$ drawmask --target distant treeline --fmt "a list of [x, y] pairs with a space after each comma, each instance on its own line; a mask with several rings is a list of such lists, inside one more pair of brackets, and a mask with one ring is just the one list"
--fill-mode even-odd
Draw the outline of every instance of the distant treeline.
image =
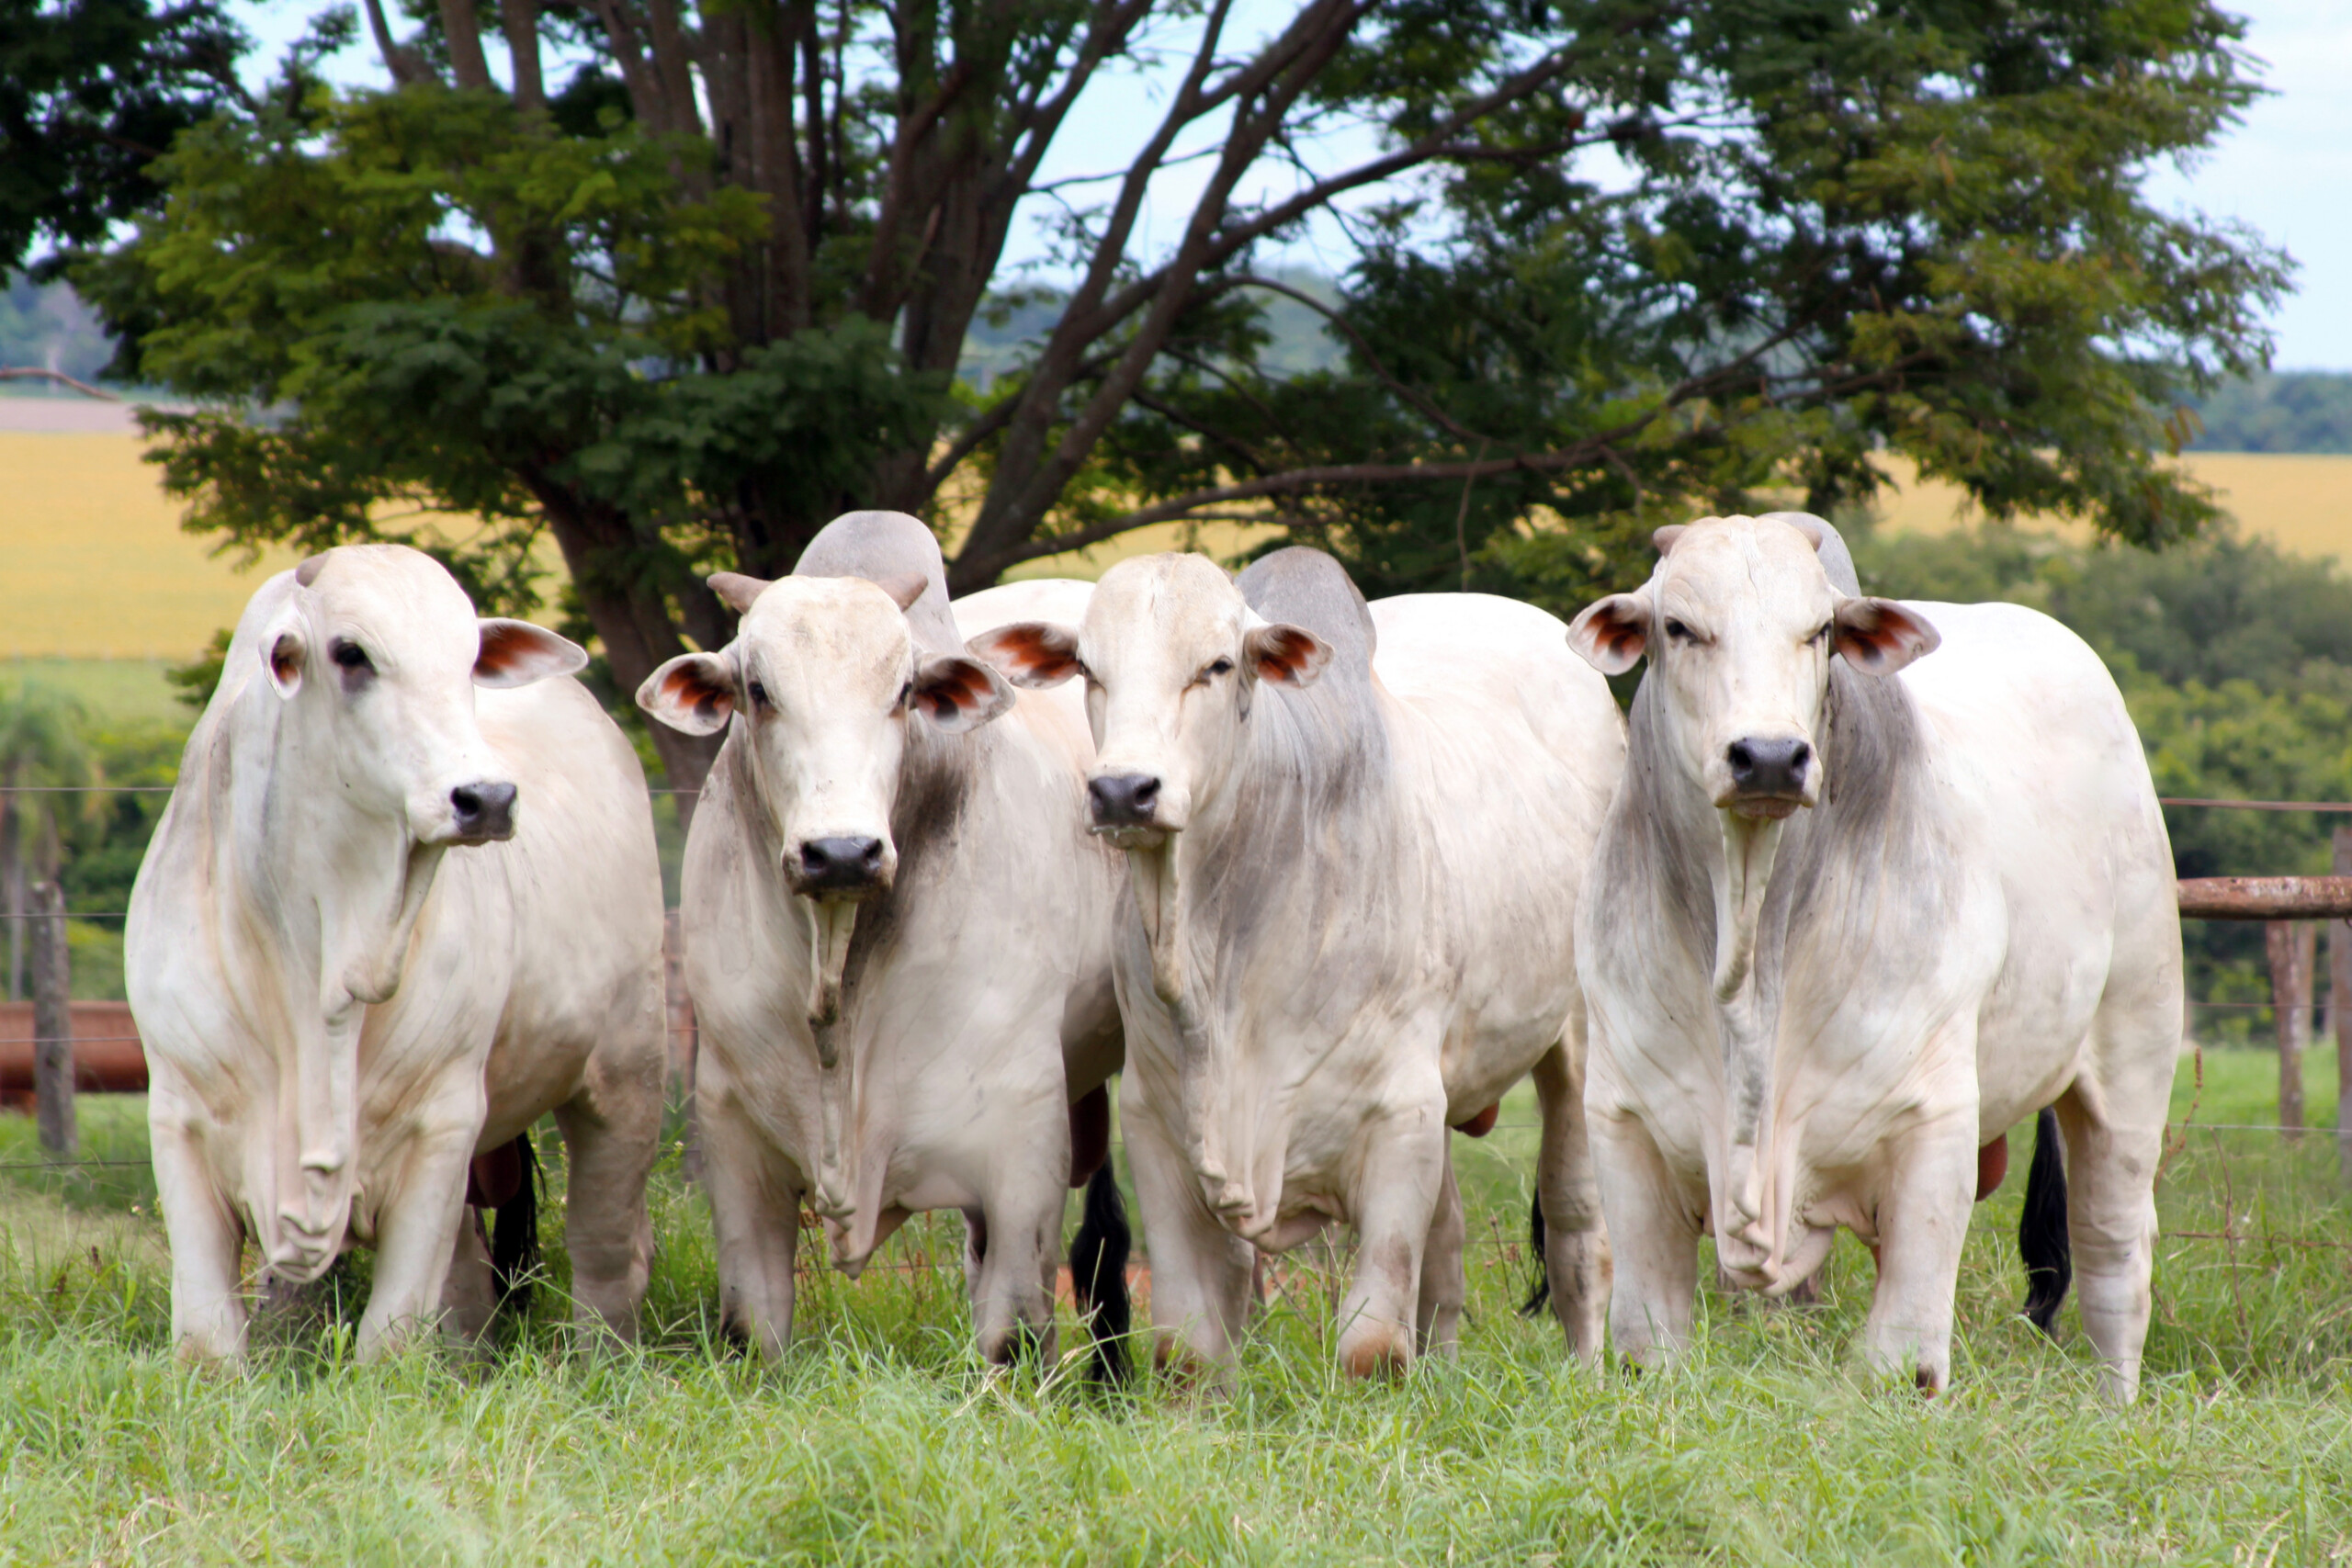
[[2190, 446], [2197, 450], [2267, 453], [2352, 453], [2352, 374], [2295, 372], [2268, 374], [2224, 386], [2197, 411], [2204, 431]]

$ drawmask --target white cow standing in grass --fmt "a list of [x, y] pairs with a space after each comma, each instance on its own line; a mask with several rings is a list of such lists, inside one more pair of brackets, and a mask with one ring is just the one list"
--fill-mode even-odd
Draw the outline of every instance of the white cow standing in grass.
[[289, 1284], [312, 1280], [355, 1244], [379, 1254], [356, 1349], [370, 1359], [445, 1316], [458, 1333], [480, 1333], [494, 1305], [490, 1258], [465, 1212], [474, 1158], [504, 1151], [551, 1110], [565, 1137], [571, 1171], [566, 1234], [580, 1317], [632, 1338], [652, 1247], [644, 1194], [662, 1116], [662, 888], [643, 773], [627, 739], [571, 673], [585, 661], [579, 648], [525, 622], [481, 618], [443, 567], [401, 546], [334, 548], [265, 582], [240, 620], [216, 691], [192, 736], [132, 895], [126, 941], [127, 987], [149, 1058], [152, 1156], [172, 1251], [174, 1337], [184, 1357], [236, 1361], [246, 1346], [241, 1244], [254, 1240], [268, 1274]]
[[1537, 1189], [1554, 1239], [1547, 1260], [1556, 1310], [1577, 1350], [1597, 1355], [1607, 1257], [1581, 1127], [1581, 1031], [1571, 923], [1588, 852], [1623, 764], [1623, 726], [1603, 682], [1561, 649], [1562, 625], [1532, 606], [1480, 595], [1421, 594], [1367, 606], [1335, 560], [1294, 547], [1233, 579], [1203, 557], [1169, 555], [1122, 561], [1102, 576], [1081, 622], [1010, 625], [971, 645], [1026, 685], [1082, 677], [1100, 755], [1089, 786], [1091, 824], [1126, 849], [1133, 893], [1121, 910], [1115, 964], [1129, 1053], [1121, 1114], [1151, 1252], [1158, 1349], [1225, 1372], [1250, 1299], [1254, 1249], [1279, 1253], [1340, 1222], [1360, 1235], [1359, 1267], [1340, 1309], [1341, 1362], [1358, 1375], [1403, 1369], [1417, 1353], [1451, 1348], [1463, 1296], [1463, 1216], [1450, 1161], [1448, 1126], [1475, 1122], [1532, 1069], [1545, 1120]]
[[[1956, 1278], [1984, 1147], [2053, 1100], [2067, 1151], [2063, 1170], [2045, 1134], [2029, 1192], [2028, 1256], [2061, 1281], [2069, 1232], [2084, 1319], [2110, 1395], [2136, 1392], [2156, 1229], [2153, 1188], [2182, 1021], [2182, 962], [2172, 857], [2144, 756], [2115, 683], [2087, 646], [2050, 618], [2013, 605], [1909, 604], [1860, 596], [1840, 541], [1819, 519], [1784, 513], [1705, 520], [1659, 532], [1660, 561], [1646, 586], [1592, 604], [1572, 624], [1571, 644], [1606, 674], [1651, 659], [1633, 709], [1628, 773], [1601, 835], [1577, 922], [1577, 952], [1593, 1022], [1588, 1112], [1617, 1269], [1610, 1326], [1619, 1350], [1642, 1363], [1670, 1358], [1690, 1337], [1697, 1238], [1710, 1230], [1732, 1281], [1778, 1295], [1811, 1276], [1843, 1224], [1873, 1247], [1880, 1276], [1860, 1348], [1867, 1364], [1939, 1392], [1948, 1383]], [[2042, 1283], [2029, 1308], [2046, 1328], [2057, 1294]], [[2034, 1221], [2064, 1189], [2064, 1227]]]
[[[1125, 1237], [1109, 1166], [1107, 1077], [1119, 1067], [1121, 1035], [1108, 958], [1119, 863], [1084, 833], [1080, 816], [1091, 743], [1075, 700], [1012, 691], [989, 666], [967, 656], [949, 612], [937, 544], [917, 519], [875, 511], [838, 518], [812, 541], [792, 576], [769, 582], [721, 572], [711, 583], [742, 619], [729, 646], [670, 660], [647, 679], [637, 699], [658, 720], [690, 733], [728, 732], [688, 835], [682, 898], [687, 975], [702, 1030], [697, 1105], [728, 1327], [773, 1358], [791, 1336], [799, 1207], [805, 1199], [826, 1222], [836, 1264], [854, 1273], [912, 1213], [953, 1207], [967, 1216], [968, 1277], [980, 1349], [1000, 1361], [1031, 1339], [1052, 1354], [1054, 1285], [1067, 1184], [1093, 1178], [1073, 1271], [1089, 1297], [1106, 1224]], [[1035, 582], [989, 591], [956, 606], [975, 631], [1008, 615], [1083, 612], [1087, 584]], [[1103, 1332], [1125, 1328], [1124, 1280], [1115, 1258], [1100, 1268]], [[1107, 1347], [1100, 1369], [1115, 1376], [1119, 1351]]]

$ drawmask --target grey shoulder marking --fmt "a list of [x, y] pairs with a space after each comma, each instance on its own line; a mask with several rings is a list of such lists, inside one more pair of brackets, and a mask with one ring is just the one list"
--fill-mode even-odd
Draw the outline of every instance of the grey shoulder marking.
[[819, 577], [856, 577], [878, 582], [897, 575], [914, 573], [923, 576], [927, 586], [906, 613], [916, 642], [928, 654], [952, 654], [963, 651], [950, 612], [943, 559], [935, 536], [920, 520], [902, 513], [872, 510], [846, 513], [827, 525], [809, 542], [794, 569], [793, 575]]
[[1246, 604], [1266, 620], [1299, 626], [1323, 638], [1333, 649], [1333, 657], [1321, 680], [1343, 673], [1368, 682], [1377, 637], [1365, 599], [1340, 563], [1323, 551], [1295, 546], [1274, 552], [1250, 566], [1236, 581]]

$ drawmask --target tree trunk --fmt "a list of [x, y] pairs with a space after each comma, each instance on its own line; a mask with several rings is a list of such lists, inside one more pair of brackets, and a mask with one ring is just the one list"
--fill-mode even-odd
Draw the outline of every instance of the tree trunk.
[[68, 1156], [74, 1153], [78, 1143], [74, 1101], [74, 1058], [70, 1006], [70, 972], [62, 888], [54, 879], [42, 881], [31, 888], [35, 1066], [34, 1075], [39, 1139], [43, 1149], [53, 1156]]
[[[2346, 1185], [2352, 1185], [2352, 918], [2328, 921], [2330, 959], [2330, 1013], [2334, 1023], [2338, 1078], [2337, 1127], [2341, 1167]], [[2333, 870], [2339, 875], [2352, 875], [2352, 825], [2339, 825], [2333, 831]]]
[[2279, 1063], [2278, 1120], [2290, 1140], [2299, 1135], [2305, 1123], [2301, 1058], [2309, 1035], [2316, 929], [2311, 922], [2274, 921], [2266, 925], [2266, 945], [2270, 969]]
[[474, 0], [440, 0], [440, 11], [456, 87], [462, 91], [489, 89], [492, 85], [487, 65], [479, 16]]

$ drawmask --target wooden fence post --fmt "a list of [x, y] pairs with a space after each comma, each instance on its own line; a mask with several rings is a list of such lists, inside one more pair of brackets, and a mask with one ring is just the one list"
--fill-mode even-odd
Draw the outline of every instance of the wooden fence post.
[[52, 1156], [66, 1156], [74, 1153], [78, 1144], [70, 998], [70, 974], [63, 893], [58, 882], [48, 879], [29, 888], [31, 983], [34, 1004], [34, 1073], [38, 1133], [41, 1147]]
[[[2337, 1126], [2340, 1163], [2346, 1183], [2352, 1186], [2352, 917], [2328, 921], [2330, 962], [2330, 1013], [2334, 1024], [2338, 1077]], [[2352, 825], [2338, 825], [2332, 831], [2333, 869], [2336, 874], [2352, 874]]]
[[2315, 933], [2307, 922], [2272, 921], [2266, 924], [2266, 946], [2271, 976], [2272, 1001], [2278, 1053], [2278, 1121], [2291, 1141], [2305, 1125], [2301, 1056], [2308, 1040]]

